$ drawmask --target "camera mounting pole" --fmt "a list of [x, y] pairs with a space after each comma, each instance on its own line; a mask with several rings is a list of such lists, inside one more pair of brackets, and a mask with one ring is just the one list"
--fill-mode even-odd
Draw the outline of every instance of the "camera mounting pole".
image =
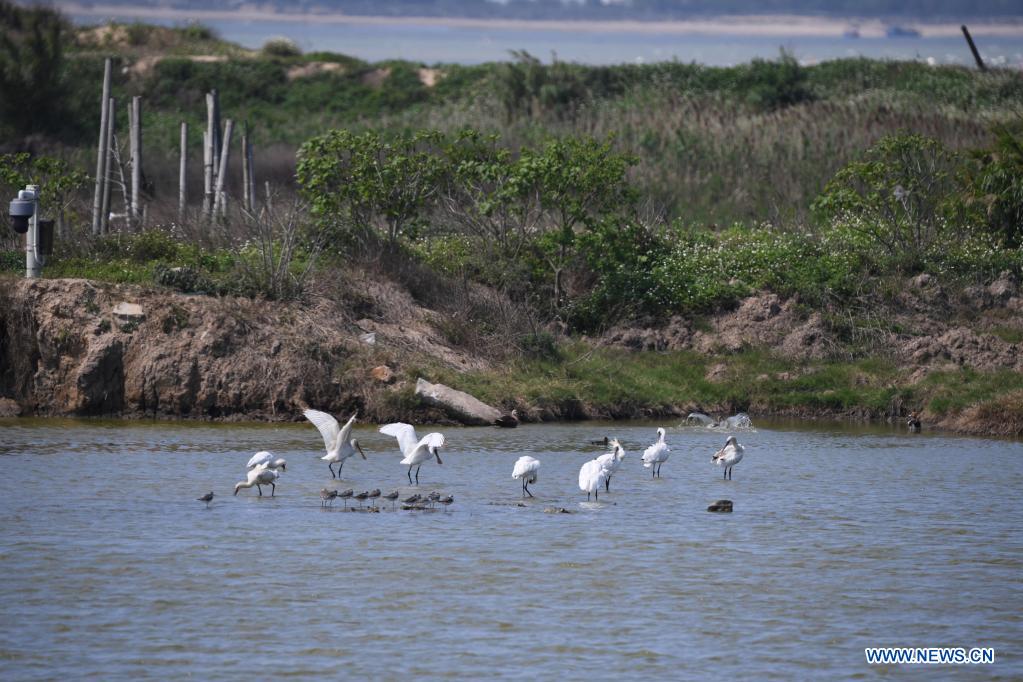
[[53, 235], [53, 220], [41, 221], [39, 217], [39, 201], [40, 195], [39, 186], [30, 184], [18, 192], [18, 197], [10, 202], [9, 216], [12, 229], [19, 234], [25, 234], [26, 270], [26, 278], [40, 278], [47, 256], [52, 253]]

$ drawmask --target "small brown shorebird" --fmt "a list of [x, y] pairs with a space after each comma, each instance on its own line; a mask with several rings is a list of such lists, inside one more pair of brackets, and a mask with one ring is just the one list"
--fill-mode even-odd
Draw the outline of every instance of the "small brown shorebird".
[[339, 494], [337, 490], [329, 491], [325, 488], [320, 491], [321, 503], [321, 507], [330, 504], [332, 507], [332, 502], [337, 498]]
[[449, 495], [438, 499], [437, 502], [446, 506], [452, 504], [454, 500], [453, 496]]
[[353, 496], [353, 489], [348, 489], [338, 494], [338, 497], [344, 500], [345, 508], [347, 508], [347, 500]]
[[374, 500], [374, 505], [377, 498], [381, 497], [381, 493], [380, 489], [374, 489], [368, 493], [368, 499]]
[[354, 495], [353, 497], [360, 502], [360, 507], [362, 507], [362, 503], [369, 497], [369, 491], [362, 491], [359, 493]]
[[421, 500], [422, 496], [418, 493], [416, 493], [402, 500], [404, 504], [408, 504], [410, 505], [415, 503]]
[[430, 503], [431, 507], [438, 501], [441, 499], [441, 494], [437, 491], [433, 491], [427, 496], [426, 500]]
[[395, 505], [395, 502], [399, 496], [399, 491], [396, 489], [384, 495], [382, 495], [383, 499], [391, 500], [392, 504], [392, 509]]
[[199, 498], [197, 498], [197, 501], [201, 501], [206, 503], [206, 507], [208, 510], [210, 502], [214, 499], [214, 493], [211, 491]]

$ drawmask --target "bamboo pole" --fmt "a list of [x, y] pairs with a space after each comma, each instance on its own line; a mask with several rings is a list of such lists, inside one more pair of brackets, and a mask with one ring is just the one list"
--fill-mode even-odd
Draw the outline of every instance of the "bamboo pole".
[[102, 90], [100, 130], [97, 155], [96, 182], [94, 196], [92, 223], [92, 234], [100, 234], [102, 227], [101, 215], [104, 192], [104, 180], [106, 176], [107, 148], [108, 139], [107, 135], [109, 111], [109, 97], [111, 85], [112, 64], [111, 59], [107, 58], [104, 65], [104, 73]]
[[181, 122], [180, 127], [180, 148], [179, 171], [179, 195], [178, 218], [179, 224], [183, 222], [186, 205], [187, 195], [186, 191], [187, 169], [187, 134], [188, 126], [186, 122]]
[[141, 96], [133, 96], [131, 104], [130, 152], [131, 156], [131, 208], [130, 215], [133, 226], [137, 229], [141, 220], [141, 207], [140, 203], [142, 176], [141, 112]]
[[248, 153], [249, 143], [248, 124], [246, 123], [243, 128], [241, 139], [242, 185], [243, 209], [249, 213], [251, 210], [251, 198], [248, 191], [249, 185], [249, 158]]
[[214, 214], [216, 216], [226, 214], [226, 196], [224, 187], [227, 173], [227, 168], [229, 160], [229, 149], [233, 128], [233, 121], [230, 119], [226, 119], [225, 128], [220, 156], [220, 164], [218, 173], [215, 193]]
[[116, 123], [116, 103], [115, 98], [110, 97], [108, 101], [107, 131], [106, 136], [107, 158], [105, 164], [103, 196], [102, 196], [99, 234], [107, 234], [109, 231], [109, 218], [111, 187], [110, 175], [111, 168], [110, 157], [112, 154], [112, 144]]

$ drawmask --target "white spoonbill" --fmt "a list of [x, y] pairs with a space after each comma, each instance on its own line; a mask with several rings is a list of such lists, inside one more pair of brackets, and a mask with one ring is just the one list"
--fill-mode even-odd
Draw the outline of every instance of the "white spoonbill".
[[599, 486], [604, 483], [606, 474], [598, 459], [588, 461], [582, 465], [579, 474], [579, 486], [581, 490], [587, 492], [587, 498], [589, 501], [591, 493], [595, 499], [599, 499]]
[[445, 444], [444, 436], [438, 432], [431, 433], [418, 440], [413, 426], [405, 423], [392, 423], [380, 427], [379, 432], [388, 435], [394, 436], [398, 440], [399, 448], [404, 456], [400, 463], [409, 466], [408, 475], [410, 486], [412, 482], [411, 467], [416, 466], [415, 484], [418, 485], [418, 475], [421, 464], [435, 457], [439, 465], [443, 464], [438, 451]]
[[744, 447], [737, 443], [735, 436], [729, 436], [723, 448], [722, 448], [713, 455], [712, 460], [719, 466], [724, 467], [723, 474], [723, 478], [732, 479], [732, 468], [743, 459]]
[[[358, 452], [364, 460], [367, 459], [357, 440], [349, 438], [357, 413], [353, 414], [344, 427], [340, 427], [338, 421], [331, 415], [317, 410], [307, 409], [302, 414], [316, 426], [323, 438], [326, 451], [326, 455], [319, 459], [328, 461], [328, 467], [333, 477], [339, 479], [345, 460], [354, 455]], [[340, 462], [336, 477], [332, 467], [332, 463]]]
[[606, 492], [609, 492], [609, 486], [612, 475], [618, 470], [625, 456], [625, 452], [617, 439], [612, 439], [609, 444], [612, 448], [612, 452], [597, 457], [596, 460], [604, 471], [604, 483]]
[[652, 470], [652, 477], [660, 477], [660, 470], [661, 466], [669, 457], [670, 450], [665, 441], [666, 431], [662, 428], [657, 428], [658, 438], [657, 442], [647, 448], [642, 456], [643, 466]]
[[540, 467], [540, 461], [530, 456], [521, 456], [515, 463], [512, 474], [512, 478], [517, 479], [521, 479], [522, 483], [523, 498], [527, 495], [532, 498], [532, 494], [528, 489], [528, 484], [535, 483], [538, 479], [538, 471]]
[[247, 468], [252, 469], [261, 466], [265, 466], [271, 469], [277, 470], [286, 471], [286, 460], [282, 458], [275, 458], [269, 451], [261, 451], [254, 454], [247, 464]]
[[247, 480], [237, 483], [234, 490], [236, 496], [241, 488], [246, 488], [257, 487], [260, 496], [262, 496], [261, 485], [270, 485], [272, 489], [271, 496], [274, 497], [276, 481], [280, 478], [280, 473], [273, 469], [268, 468], [264, 466], [259, 466], [248, 471]]

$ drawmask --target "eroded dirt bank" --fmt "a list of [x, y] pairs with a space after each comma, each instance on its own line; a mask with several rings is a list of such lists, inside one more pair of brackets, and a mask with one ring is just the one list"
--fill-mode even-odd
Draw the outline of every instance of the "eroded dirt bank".
[[[365, 420], [447, 421], [447, 416], [414, 400], [411, 388], [423, 366], [443, 367], [450, 372], [491, 370], [493, 362], [452, 344], [443, 313], [420, 306], [400, 285], [356, 274], [345, 290], [359, 292], [355, 298], [321, 293], [306, 303], [270, 303], [240, 298], [211, 298], [127, 285], [111, 285], [79, 280], [0, 280], [0, 415], [80, 416], [101, 415], [135, 418], [246, 420], [295, 420], [307, 405], [338, 413], [358, 409]], [[1009, 276], [970, 291], [952, 302], [935, 282], [923, 277], [909, 283], [898, 302], [902, 316], [888, 342], [907, 385], [923, 381], [930, 372], [960, 370], [1023, 372], [1023, 354], [1012, 330], [1023, 330], [1023, 303], [1017, 282]], [[841, 354], [841, 330], [791, 301], [769, 294], [748, 298], [734, 310], [695, 323], [678, 317], [654, 329], [619, 328], [589, 342], [647, 353], [686, 349], [721, 359], [745, 349], [758, 348], [811, 364]], [[985, 435], [1022, 435], [1023, 421], [1014, 412], [1022, 396], [1011, 394], [951, 414], [924, 414], [930, 425]], [[571, 399], [539, 409], [521, 397], [509, 396], [500, 407], [517, 407], [530, 419], [679, 415], [696, 406], [688, 402], [622, 411]], [[814, 417], [899, 418], [911, 407], [896, 403], [883, 410], [782, 408], [753, 401], [747, 406], [752, 412]], [[727, 362], [708, 364], [707, 381], [730, 381]], [[937, 315], [935, 309], [972, 310], [968, 327], [960, 315]], [[701, 405], [726, 411], [734, 405]]]

